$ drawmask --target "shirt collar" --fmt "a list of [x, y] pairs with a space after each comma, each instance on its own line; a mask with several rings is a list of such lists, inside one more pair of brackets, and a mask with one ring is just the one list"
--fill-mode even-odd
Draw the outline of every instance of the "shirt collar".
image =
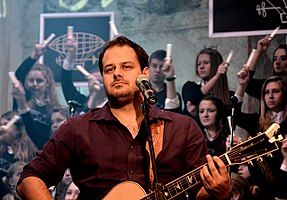
[[283, 120], [283, 111], [277, 112], [279, 113], [272, 111], [272, 118], [274, 122], [279, 123]]
[[[105, 120], [109, 121], [116, 120], [116, 118], [112, 113], [110, 110], [110, 107], [108, 103], [106, 103], [103, 107], [99, 109], [94, 109], [90, 111], [94, 114], [90, 120], [93, 121]], [[150, 106], [149, 115], [149, 119], [152, 121], [160, 119], [165, 120], [172, 120], [172, 119], [169, 114], [169, 112], [167, 112], [158, 108], [155, 106]]]

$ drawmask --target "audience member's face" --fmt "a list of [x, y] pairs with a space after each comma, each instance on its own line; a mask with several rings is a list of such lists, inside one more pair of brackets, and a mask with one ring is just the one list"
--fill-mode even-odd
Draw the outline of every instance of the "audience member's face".
[[278, 49], [277, 49], [274, 55], [273, 62], [274, 60], [273, 65], [273, 67], [276, 73], [280, 73], [285, 72], [287, 71], [287, 58], [285, 49], [280, 49], [282, 48]]
[[210, 55], [208, 54], [200, 54], [197, 61], [197, 72], [200, 78], [204, 80], [205, 80], [210, 76], [211, 72], [211, 68]]
[[212, 129], [216, 128], [216, 123], [217, 109], [213, 102], [209, 100], [202, 100], [199, 105], [199, 116], [201, 124], [207, 129]]
[[[17, 140], [18, 134], [19, 136], [18, 131], [15, 125], [12, 125], [9, 129], [5, 130], [1, 130], [0, 133], [0, 143], [7, 145], [10, 145], [14, 143], [14, 142], [16, 138]], [[4, 119], [6, 118], [1, 118], [0, 122], [0, 126], [5, 126], [8, 122], [10, 120]]]
[[[103, 80], [105, 88], [106, 93], [109, 99], [115, 99], [120, 102], [132, 102], [133, 98], [135, 92], [139, 90], [136, 85], [136, 78], [141, 74], [142, 74], [139, 62], [136, 55], [135, 51], [130, 47], [126, 45], [121, 47], [117, 46], [112, 47], [106, 50], [103, 59]], [[146, 67], [144, 71], [149, 71]]]
[[277, 82], [271, 82], [267, 84], [264, 93], [264, 100], [266, 105], [271, 111], [278, 112], [282, 110], [283, 94], [282, 87], [281, 89], [281, 84]]
[[42, 72], [37, 70], [33, 70], [31, 71], [30, 71], [27, 78], [27, 82], [28, 90], [31, 92], [32, 96], [40, 97], [45, 93], [47, 86], [47, 81]]
[[64, 182], [67, 184], [72, 180], [72, 175], [71, 177], [70, 169], [67, 169], [65, 172], [63, 177], [62, 180]]
[[238, 174], [242, 176], [247, 179], [248, 178], [251, 176], [247, 165], [240, 165], [238, 169]]
[[161, 70], [161, 69], [163, 65], [164, 61], [163, 61], [155, 58], [151, 60], [149, 68], [150, 70], [150, 77], [149, 77], [152, 83], [158, 84], [162, 84], [164, 81], [165, 77]]
[[67, 120], [62, 114], [63, 113], [58, 112], [54, 112], [53, 114], [52, 112], [51, 120], [51, 124], [52, 132], [55, 132], [60, 126], [61, 125]]
[[80, 191], [78, 187], [73, 183], [71, 183], [67, 190], [65, 198], [65, 200], [76, 200], [78, 196], [80, 193]]

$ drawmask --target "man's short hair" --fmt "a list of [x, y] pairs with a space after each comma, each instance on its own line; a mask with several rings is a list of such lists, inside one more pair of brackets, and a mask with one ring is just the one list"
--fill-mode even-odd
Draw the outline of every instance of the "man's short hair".
[[119, 36], [114, 39], [106, 44], [102, 51], [99, 55], [99, 68], [102, 75], [103, 73], [103, 63], [102, 63], [104, 55], [106, 51], [107, 50], [112, 47], [117, 46], [121, 47], [126, 45], [132, 48], [135, 52], [140, 65], [142, 71], [145, 67], [149, 67], [148, 62], [148, 55], [144, 49], [141, 46], [124, 36]]
[[150, 55], [149, 60], [149, 64], [150, 64], [152, 59], [164, 60], [166, 56], [166, 51], [164, 50], [158, 50], [154, 52]]

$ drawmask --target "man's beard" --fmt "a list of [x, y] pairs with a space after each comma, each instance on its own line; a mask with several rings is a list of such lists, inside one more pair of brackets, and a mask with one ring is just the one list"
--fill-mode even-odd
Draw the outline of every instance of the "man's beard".
[[112, 92], [108, 92], [110, 93], [107, 93], [107, 97], [111, 105], [111, 107], [118, 108], [122, 107], [132, 102], [133, 102], [134, 94], [133, 96], [132, 92], [119, 93]]

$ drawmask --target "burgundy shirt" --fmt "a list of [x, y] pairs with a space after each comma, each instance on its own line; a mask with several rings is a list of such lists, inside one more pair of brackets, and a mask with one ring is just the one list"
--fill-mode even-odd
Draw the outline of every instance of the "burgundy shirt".
[[[42, 152], [38, 153], [34, 160], [24, 167], [19, 183], [25, 178], [31, 176], [35, 176], [40, 178], [45, 182], [47, 186], [55, 185], [61, 180], [65, 170], [69, 167], [75, 184], [80, 188], [79, 199], [101, 199], [106, 192], [118, 183], [127, 180], [135, 181], [141, 185], [146, 189], [148, 185], [149, 169], [147, 152], [145, 146], [146, 142], [145, 135], [145, 129], [142, 124], [139, 134], [133, 139], [128, 129], [117, 120], [110, 111], [108, 103], [104, 107], [97, 111], [93, 110], [83, 115], [72, 118], [63, 124], [56, 132], [53, 138], [46, 143]], [[151, 124], [159, 120], [164, 120], [164, 126], [163, 149], [158, 155], [156, 161], [160, 182], [166, 183], [184, 173], [200, 166], [206, 162], [205, 156], [207, 152], [205, 141], [203, 135], [195, 121], [189, 117], [179, 114], [161, 110], [153, 106], [150, 109], [150, 116]]]

